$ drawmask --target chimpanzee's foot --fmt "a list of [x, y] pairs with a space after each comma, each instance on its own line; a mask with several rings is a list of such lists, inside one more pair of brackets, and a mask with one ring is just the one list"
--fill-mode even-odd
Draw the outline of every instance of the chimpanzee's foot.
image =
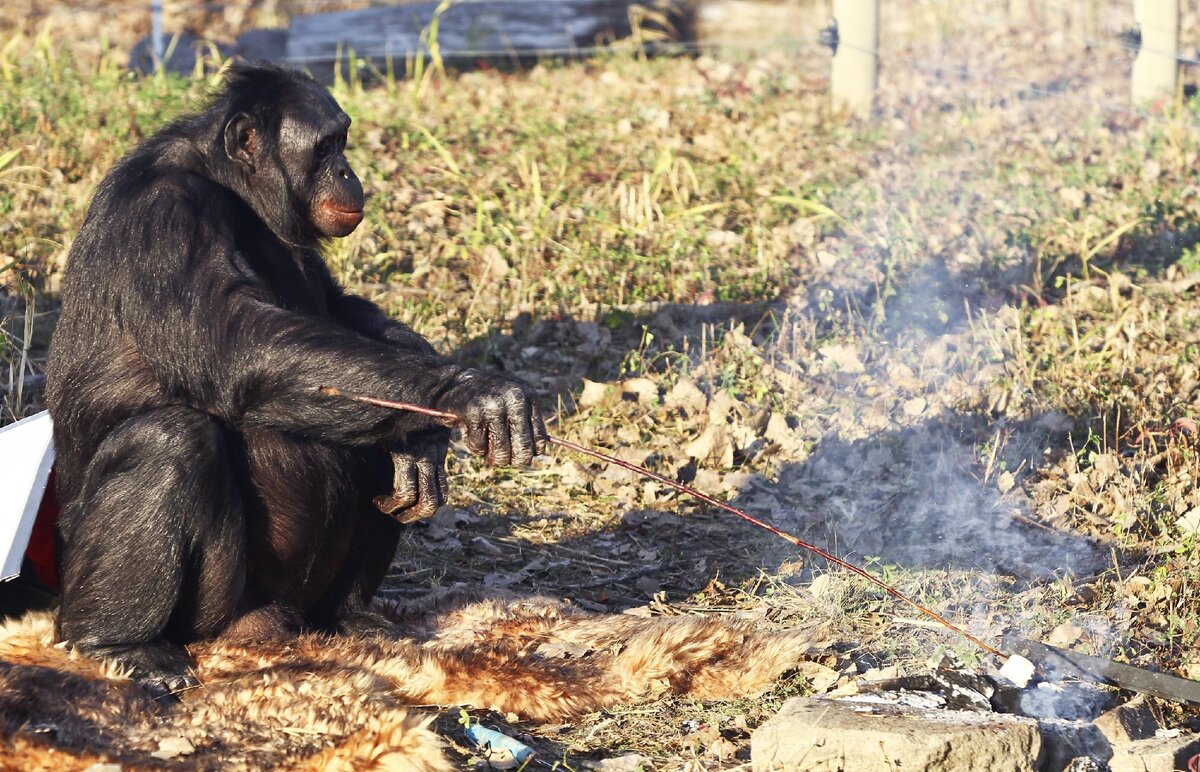
[[146, 689], [154, 699], [164, 703], [178, 701], [177, 693], [199, 684], [192, 670], [192, 661], [183, 648], [162, 640], [139, 645], [124, 645], [87, 647], [83, 649], [87, 654], [113, 661], [130, 670], [132, 678]]
[[240, 613], [221, 633], [222, 639], [267, 644], [281, 643], [298, 635], [303, 628], [302, 615], [297, 609], [281, 604], [273, 603], [256, 607]]
[[363, 610], [345, 613], [337, 622], [336, 630], [337, 634], [359, 637], [372, 637], [395, 638], [397, 634], [397, 626], [381, 614]]

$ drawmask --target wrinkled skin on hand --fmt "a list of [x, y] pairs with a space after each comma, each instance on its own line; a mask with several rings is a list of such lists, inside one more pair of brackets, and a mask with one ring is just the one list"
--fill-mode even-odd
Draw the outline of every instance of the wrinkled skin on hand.
[[548, 441], [545, 425], [531, 388], [520, 382], [505, 376], [468, 369], [459, 374], [434, 404], [437, 409], [454, 414], [460, 418], [466, 444], [471, 452], [483, 456], [489, 464], [500, 466], [529, 464], [534, 456], [545, 452]]
[[391, 453], [394, 469], [393, 493], [383, 496], [375, 497], [374, 502], [381, 511], [402, 523], [409, 523], [432, 516], [447, 500], [448, 484], [446, 476], [445, 465], [450, 433], [449, 429], [433, 429], [412, 437], [403, 451], [395, 451]]

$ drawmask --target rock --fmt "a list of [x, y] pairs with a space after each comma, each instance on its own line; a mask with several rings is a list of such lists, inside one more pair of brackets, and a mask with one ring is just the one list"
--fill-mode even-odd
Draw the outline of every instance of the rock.
[[1114, 749], [1114, 756], [1108, 761], [1110, 772], [1168, 772], [1189, 769], [1189, 759], [1200, 753], [1200, 735], [1185, 735], [1177, 737], [1161, 738], [1157, 737], [1138, 741]]
[[1092, 723], [1059, 719], [1045, 719], [1038, 722], [1042, 740], [1042, 748], [1038, 768], [1047, 772], [1055, 772], [1066, 769], [1076, 758], [1087, 757], [1103, 763], [1112, 757], [1113, 751], [1109, 743], [1101, 731]]
[[1139, 695], [1128, 702], [1110, 710], [1095, 719], [1094, 723], [1114, 747], [1127, 745], [1133, 742], [1153, 738], [1160, 725], [1159, 717], [1153, 707], [1144, 695]]
[[923, 770], [938, 772], [977, 770], [1033, 772], [1042, 747], [1036, 721], [1009, 715], [921, 709], [823, 699], [793, 698], [751, 735], [752, 767], [755, 772], [774, 770], [854, 770], [858, 772], [894, 772], [898, 769]]

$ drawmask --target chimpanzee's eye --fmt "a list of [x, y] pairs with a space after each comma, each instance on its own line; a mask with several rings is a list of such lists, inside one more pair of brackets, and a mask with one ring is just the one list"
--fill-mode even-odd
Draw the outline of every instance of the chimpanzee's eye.
[[319, 142], [315, 149], [315, 158], [320, 161], [345, 149], [346, 140], [346, 133], [337, 133], [339, 134], [329, 135]]

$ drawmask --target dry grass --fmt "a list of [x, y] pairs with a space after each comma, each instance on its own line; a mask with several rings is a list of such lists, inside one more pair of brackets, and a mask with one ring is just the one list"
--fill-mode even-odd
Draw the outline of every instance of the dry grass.
[[[510, 73], [431, 74], [419, 83], [339, 84], [335, 93], [355, 119], [352, 157], [371, 194], [367, 223], [329, 255], [338, 275], [463, 360], [516, 373], [539, 385], [558, 414], [552, 431], [676, 474], [862, 563], [985, 637], [1014, 629], [1037, 638], [1071, 619], [1084, 631], [1076, 646], [1200, 676], [1195, 609], [1200, 562], [1195, 418], [1200, 406], [1195, 350], [1200, 322], [1196, 113], [1189, 102], [1146, 118], [1096, 106], [1123, 102], [1129, 62], [1125, 52], [993, 28], [951, 29], [962, 21], [894, 12], [888, 24], [911, 23], [886, 59], [879, 122], [852, 126], [827, 115], [824, 57], [800, 52], [646, 61], [630, 55]], [[705, 704], [675, 698], [596, 714], [568, 726], [522, 726], [539, 746], [577, 761], [632, 748], [667, 768], [733, 766], [719, 738], [744, 751], [746, 733], [787, 694], [826, 689], [874, 665], [917, 666], [941, 647], [976, 656], [946, 634], [910, 624], [891, 600], [653, 484], [557, 454], [527, 471], [490, 471], [461, 451], [453, 459], [455, 507], [414, 530], [384, 594], [404, 599], [458, 584], [562, 595], [592, 609], [765, 615], [772, 623], [824, 617], [847, 643], [846, 651], [785, 680], [764, 701]], [[0, 372], [39, 369], [45, 341], [26, 348], [27, 299], [52, 312], [56, 279], [92, 187], [125, 147], [201, 96], [206, 84], [167, 79], [129, 80], [110, 59], [82, 70], [48, 39], [24, 42], [0, 58], [0, 155], [18, 153], [0, 172], [0, 269], [6, 268]], [[37, 398], [7, 396], [4, 421], [37, 407]]]

